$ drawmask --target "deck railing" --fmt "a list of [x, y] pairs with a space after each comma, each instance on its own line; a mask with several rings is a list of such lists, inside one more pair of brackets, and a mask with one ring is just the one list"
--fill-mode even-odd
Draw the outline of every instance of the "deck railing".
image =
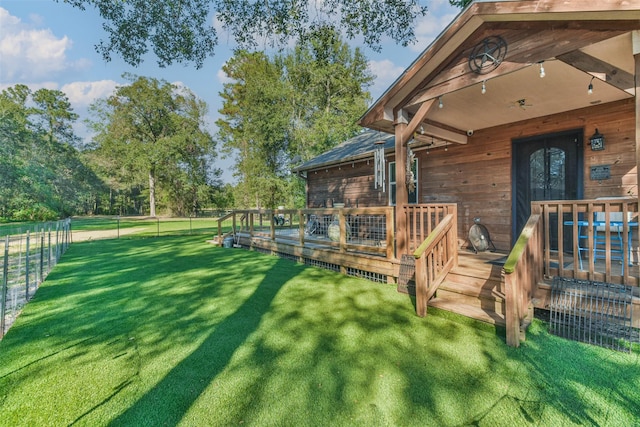
[[539, 283], [543, 276], [543, 236], [544, 232], [543, 223], [539, 214], [532, 214], [525, 226], [504, 265], [502, 273], [502, 288], [504, 293], [505, 303], [506, 343], [511, 346], [518, 347], [520, 343], [520, 332], [525, 329], [525, 322], [531, 320], [533, 316], [531, 304]]
[[392, 260], [394, 252], [394, 212], [392, 207], [367, 207], [363, 208], [338, 208], [262, 210], [237, 210], [220, 219], [218, 229], [218, 240], [222, 241], [225, 234], [244, 235], [249, 238], [258, 237], [265, 239], [285, 241], [302, 246], [313, 244], [332, 248], [340, 252], [354, 251], [381, 256]]
[[[431, 232], [432, 232], [447, 215], [452, 215], [457, 218], [457, 204], [420, 204], [418, 205], [404, 205], [404, 213], [406, 217], [408, 250], [410, 254], [417, 249]], [[397, 256], [400, 257], [402, 253]]]
[[429, 234], [413, 254], [415, 258], [416, 304], [416, 314], [422, 318], [426, 315], [428, 301], [435, 293], [449, 271], [457, 265], [457, 217], [453, 214], [447, 214]]
[[532, 212], [540, 214], [544, 225], [544, 273], [546, 277], [558, 276], [638, 286], [639, 282], [638, 265], [638, 202], [634, 199], [613, 199], [605, 199], [570, 201], [548, 201], [532, 203]]

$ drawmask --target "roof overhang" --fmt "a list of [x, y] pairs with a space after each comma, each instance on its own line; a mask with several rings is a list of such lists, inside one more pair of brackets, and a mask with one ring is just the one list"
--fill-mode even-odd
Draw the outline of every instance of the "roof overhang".
[[[394, 124], [402, 115], [409, 120], [417, 116], [419, 120], [410, 122], [416, 128], [430, 129], [427, 134], [451, 142], [466, 143], [467, 132], [629, 98], [635, 95], [634, 37], [640, 28], [640, 2], [617, 0], [530, 0], [511, 1], [475, 2], [463, 11], [372, 106], [359, 121], [362, 126], [394, 134]], [[473, 50], [489, 37], [499, 37], [506, 42], [506, 54], [495, 68], [476, 72], [469, 66]], [[594, 93], [587, 93], [590, 83]]]

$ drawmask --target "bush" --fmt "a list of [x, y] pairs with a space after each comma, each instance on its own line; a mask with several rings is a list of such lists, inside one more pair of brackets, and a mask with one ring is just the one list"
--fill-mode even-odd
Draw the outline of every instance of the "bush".
[[34, 205], [36, 206], [21, 209], [13, 212], [11, 219], [14, 221], [50, 221], [58, 219], [58, 214], [50, 208], [46, 206], [42, 205]]

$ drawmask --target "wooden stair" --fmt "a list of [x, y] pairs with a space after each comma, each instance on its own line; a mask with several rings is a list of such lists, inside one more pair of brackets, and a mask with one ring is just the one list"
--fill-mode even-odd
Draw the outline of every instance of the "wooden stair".
[[505, 326], [505, 310], [504, 295], [501, 288], [501, 275], [502, 265], [497, 261], [507, 255], [488, 252], [478, 254], [461, 251], [459, 255], [459, 265], [450, 272], [438, 289], [434, 298], [429, 301], [429, 306], [455, 313], [480, 321], [499, 326]]

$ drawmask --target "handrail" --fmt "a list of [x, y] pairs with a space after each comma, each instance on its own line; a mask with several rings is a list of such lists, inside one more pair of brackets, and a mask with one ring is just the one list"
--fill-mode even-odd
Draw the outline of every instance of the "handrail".
[[448, 273], [457, 263], [457, 227], [454, 226], [456, 218], [453, 214], [448, 214], [433, 230], [416, 250], [413, 254], [416, 263], [415, 270], [416, 294], [416, 312], [418, 316], [423, 317], [427, 314], [427, 306], [429, 299], [433, 296]]
[[502, 271], [502, 285], [505, 297], [506, 342], [509, 346], [518, 347], [520, 343], [520, 332], [522, 323], [531, 315], [529, 308], [535, 293], [537, 286], [543, 275], [543, 226], [540, 214], [531, 214], [516, 243], [507, 258]]
[[235, 217], [235, 212], [231, 212], [223, 216], [218, 218], [218, 231], [217, 238], [220, 243], [222, 242], [222, 223], [232, 217], [236, 218]]

